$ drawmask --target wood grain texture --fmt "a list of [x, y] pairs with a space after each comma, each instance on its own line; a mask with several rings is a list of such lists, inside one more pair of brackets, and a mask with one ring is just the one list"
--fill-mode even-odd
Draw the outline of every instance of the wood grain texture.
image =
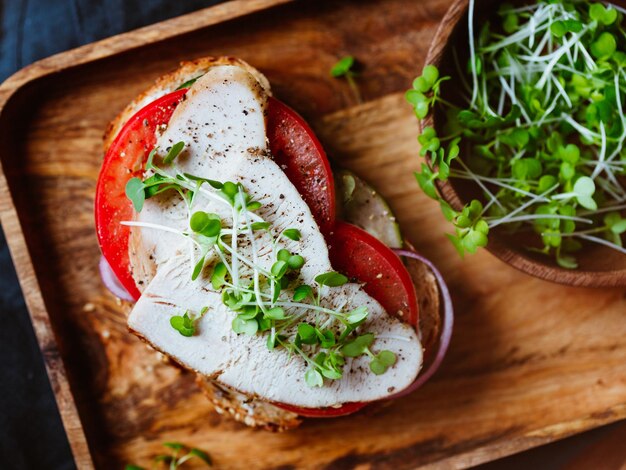
[[[448, 0], [368, 0], [287, 4], [249, 16], [178, 34], [179, 22], [155, 26], [165, 40], [142, 47], [130, 32], [129, 53], [112, 38], [107, 53], [92, 45], [83, 61], [74, 51], [14, 77], [0, 89], [0, 99], [7, 100], [0, 115], [0, 157], [6, 178], [0, 177], [0, 213], [79, 466], [90, 468], [86, 440], [98, 468], [121, 468], [123, 462], [147, 463], [163, 441], [179, 440], [209, 450], [220, 468], [286, 467], [356, 468], [466, 467], [626, 417], [626, 297], [623, 288], [595, 290], [554, 285], [521, 274], [484, 252], [461, 261], [442, 234], [448, 228], [435, 203], [420, 193], [411, 173], [418, 166], [417, 124], [401, 93], [422, 67], [428, 44], [448, 5]], [[274, 434], [248, 429], [214, 413], [189, 374], [164, 362], [163, 358], [126, 331], [125, 318], [130, 306], [114, 299], [102, 286], [96, 272], [99, 254], [93, 224], [93, 194], [102, 157], [101, 138], [107, 123], [134, 96], [180, 60], [221, 53], [239, 56], [266, 72], [277, 95], [310, 119], [337, 166], [348, 167], [372, 183], [390, 202], [409, 241], [437, 263], [450, 283], [457, 311], [457, 327], [448, 357], [435, 379], [418, 392], [386, 406], [337, 420], [310, 420], [294, 432]], [[337, 58], [350, 52], [364, 64], [360, 82], [365, 103], [355, 107], [348, 85], [327, 75]], [[149, 27], [139, 39], [154, 38]], [[206, 10], [199, 15], [210, 24]], [[82, 435], [77, 408], [87, 440]]]

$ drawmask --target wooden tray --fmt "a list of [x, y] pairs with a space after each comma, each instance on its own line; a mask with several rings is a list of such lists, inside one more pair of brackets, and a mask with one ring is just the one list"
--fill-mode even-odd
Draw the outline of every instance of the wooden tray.
[[[467, 467], [626, 417], [626, 299], [624, 289], [591, 290], [554, 285], [523, 275], [484, 252], [461, 261], [443, 235], [448, 228], [436, 205], [421, 194], [411, 173], [418, 166], [417, 124], [401, 94], [421, 68], [429, 42], [448, 5], [448, 0], [391, 0], [292, 2], [284, 0], [234, 1], [36, 62], [6, 81], [0, 89], [0, 156], [4, 176], [0, 175], [0, 218], [5, 230], [78, 467], [120, 468], [124, 462], [147, 463], [165, 440], [180, 440], [209, 450], [220, 468], [282, 467], [353, 468]], [[384, 408], [341, 419], [307, 422], [294, 432], [275, 434], [248, 429], [214, 413], [195, 385], [192, 375], [168, 365], [125, 329], [127, 308], [105, 291], [97, 275], [98, 249], [94, 231], [92, 210], [95, 184], [102, 156], [101, 137], [106, 125], [130, 99], [181, 60], [211, 54], [240, 56], [268, 74], [276, 94], [310, 119], [336, 163], [350, 168], [374, 184], [391, 203], [409, 240], [441, 267], [453, 290], [457, 313], [456, 333], [443, 368], [425, 388]], [[346, 53], [356, 55], [365, 67], [359, 81], [365, 103], [356, 107], [347, 84], [328, 76], [330, 66]]]

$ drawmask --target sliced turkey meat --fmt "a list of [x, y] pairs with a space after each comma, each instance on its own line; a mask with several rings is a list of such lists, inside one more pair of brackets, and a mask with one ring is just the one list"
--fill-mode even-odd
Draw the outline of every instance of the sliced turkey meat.
[[[397, 362], [380, 376], [369, 371], [369, 357], [348, 358], [340, 380], [326, 380], [324, 387], [308, 387], [303, 377], [309, 366], [304, 359], [281, 348], [268, 351], [266, 334], [248, 335], [234, 333], [231, 325], [235, 314], [223, 304], [220, 292], [216, 292], [208, 281], [211, 260], [207, 261], [206, 273], [192, 282], [191, 273], [198, 253], [188, 239], [179, 234], [150, 227], [166, 226], [176, 231], [188, 230], [189, 209], [183, 200], [172, 191], [147, 200], [136, 220], [144, 226], [134, 228], [129, 249], [134, 277], [144, 292], [127, 320], [132, 331], [184, 366], [236, 390], [271, 401], [312, 408], [376, 400], [404, 389], [414, 381], [422, 365], [422, 347], [413, 328], [388, 315], [377, 301], [371, 297], [357, 284], [349, 283], [340, 287], [324, 288], [320, 306], [347, 311], [365, 305], [370, 314], [358, 331], [375, 333], [376, 338], [371, 350], [390, 350], [396, 354]], [[252, 199], [263, 204], [255, 213], [235, 214], [231, 206], [218, 197], [211, 196], [209, 187], [195, 199], [191, 211], [200, 210], [218, 214], [227, 226], [236, 223], [246, 224], [258, 217], [270, 223], [275, 234], [287, 228], [297, 228], [302, 235], [299, 241], [281, 239], [281, 246], [304, 257], [305, 262], [298, 275], [302, 283], [313, 285], [315, 276], [332, 270], [325, 241], [308, 207], [290, 181], [268, 153], [265, 128], [266, 88], [242, 66], [214, 66], [192, 86], [158, 139], [157, 146], [162, 152], [181, 140], [187, 144], [171, 171], [214, 180], [241, 183]], [[269, 232], [257, 231], [254, 235], [238, 239], [236, 248], [242, 259], [253, 260], [257, 266], [268, 271], [276, 260]], [[170, 326], [170, 317], [189, 311], [196, 315], [206, 307], [207, 311], [197, 323], [197, 333], [191, 337], [185, 337]], [[301, 321], [314, 322], [320, 318], [320, 313], [300, 309]], [[242, 278], [251, 277], [251, 271], [244, 261], [238, 261]], [[292, 314], [297, 310], [286, 305], [285, 311]]]

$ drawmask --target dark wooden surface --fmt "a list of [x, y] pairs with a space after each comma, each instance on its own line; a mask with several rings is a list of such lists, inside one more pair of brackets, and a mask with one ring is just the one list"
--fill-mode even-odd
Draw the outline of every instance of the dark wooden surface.
[[[0, 88], [0, 101], [12, 96], [0, 115], [0, 157], [20, 218], [19, 222], [8, 197], [1, 200], [0, 211], [61, 408], [79, 462], [87, 468], [89, 459], [65, 377], [66, 370], [93, 456], [103, 469], [131, 460], [145, 463], [164, 440], [180, 440], [209, 449], [222, 467], [300, 465], [339, 468], [370, 464], [377, 468], [406, 468], [429, 464], [466, 466], [490, 460], [626, 416], [626, 326], [622, 320], [626, 302], [623, 289], [593, 290], [550, 285], [517, 272], [483, 252], [462, 262], [442, 235], [446, 227], [437, 207], [420, 194], [410, 172], [417, 166], [416, 122], [401, 94], [422, 66], [428, 44], [448, 1], [370, 0], [363, 2], [323, 2], [281, 6], [249, 17], [194, 31], [192, 26], [215, 19], [209, 11], [39, 63]], [[183, 58], [224, 53], [240, 56], [267, 73], [277, 94], [311, 120], [335, 161], [371, 181], [390, 202], [409, 240], [438, 264], [451, 283], [457, 309], [457, 328], [449, 357], [440, 373], [427, 387], [376, 412], [330, 421], [311, 421], [292, 433], [277, 435], [247, 429], [215, 414], [193, 383], [193, 377], [170, 366], [125, 330], [127, 308], [104, 290], [96, 276], [98, 253], [92, 222], [93, 191], [102, 155], [101, 136], [106, 123], [137, 93]], [[360, 84], [366, 103], [356, 107], [346, 83], [328, 77], [329, 66], [346, 53], [354, 54], [364, 63]], [[160, 37], [167, 40], [124, 53], [117, 52]], [[19, 142], [17, 152], [7, 152], [9, 142]], [[60, 340], [58, 354], [50, 326]], [[226, 17], [224, 9], [215, 12], [216, 19]], [[52, 70], [59, 73], [36, 79]]]

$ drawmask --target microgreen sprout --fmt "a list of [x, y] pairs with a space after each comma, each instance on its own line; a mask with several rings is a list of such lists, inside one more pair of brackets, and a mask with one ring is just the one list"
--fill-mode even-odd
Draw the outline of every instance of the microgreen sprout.
[[357, 103], [361, 103], [362, 101], [361, 95], [357, 84], [355, 78], [357, 74], [354, 69], [356, 62], [354, 56], [345, 56], [336, 63], [333, 66], [330, 71], [330, 75], [335, 78], [345, 77], [345, 78], [353, 93]]
[[[169, 450], [170, 454], [159, 454], [153, 458], [153, 464], [151, 468], [166, 468], [169, 470], [175, 470], [179, 468], [186, 462], [193, 459], [201, 461], [208, 466], [212, 466], [212, 461], [208, 453], [197, 448], [191, 448], [179, 442], [166, 442], [162, 445]], [[145, 470], [145, 467], [130, 464], [126, 464], [125, 470]]]
[[[562, 0], [540, 0], [520, 9], [504, 3], [493, 20], [483, 22], [478, 30], [474, 20], [474, 1], [470, 1], [468, 18], [469, 56], [466, 68], [457, 61], [458, 77], [465, 89], [449, 91], [454, 103], [442, 98], [442, 83], [451, 77], [442, 77], [435, 66], [427, 65], [405, 96], [418, 118], [423, 119], [436, 111], [437, 122], [444, 122], [439, 132], [425, 124], [418, 138], [425, 161], [415, 176], [424, 193], [439, 202], [444, 215], [454, 226], [454, 233], [447, 235], [462, 256], [487, 244], [489, 231], [496, 227], [513, 232], [534, 232], [536, 244], [528, 248], [553, 257], [560, 266], [570, 269], [578, 267], [574, 254], [582, 248], [581, 241], [603, 244], [623, 253], [621, 212], [625, 209], [626, 191], [623, 184], [626, 173], [626, 119], [623, 108], [626, 91], [626, 30], [623, 25], [623, 13], [613, 5]], [[450, 178], [472, 180], [482, 194], [482, 201], [472, 200], [457, 211], [439, 196], [436, 184]], [[460, 148], [466, 149], [461, 159]]]
[[[345, 303], [337, 308], [323, 306], [324, 296], [331, 290], [348, 283], [348, 277], [333, 271], [321, 273], [314, 277], [315, 286], [302, 284], [299, 274], [308, 261], [296, 249], [304, 242], [302, 232], [293, 226], [280, 231], [258, 214], [263, 207], [262, 203], [253, 199], [242, 183], [229, 181], [220, 182], [177, 171], [173, 164], [184, 149], [184, 144], [180, 142], [171, 147], [159, 166], [156, 162], [158, 151], [151, 152], [145, 167], [144, 179], [132, 178], [125, 189], [136, 210], [142, 210], [147, 199], [168, 191], [177, 192], [188, 208], [188, 231], [148, 222], [126, 221], [125, 225], [165, 231], [184, 237], [191, 242], [192, 281], [204, 283], [219, 294], [225, 307], [233, 313], [231, 325], [234, 333], [252, 336], [265, 335], [268, 350], [280, 348], [301, 358], [307, 366], [304, 381], [311, 386], [323, 386], [326, 380], [337, 380], [342, 377], [345, 360], [344, 347], [362, 334], [358, 328], [368, 320], [369, 310], [364, 305], [344, 312]], [[375, 354], [369, 349], [375, 337], [372, 333], [364, 333], [369, 340], [366, 348], [348, 357], [369, 356], [371, 372], [381, 374], [395, 362], [395, 355], [386, 350]], [[184, 337], [196, 335], [198, 320], [208, 311], [206, 307], [196, 315], [190, 311], [170, 317], [170, 325]], [[196, 200], [200, 197], [220, 206], [220, 214], [197, 209]], [[262, 249], [271, 254], [271, 263], [260, 255]], [[230, 210], [230, 217], [223, 215]]]
[[170, 317], [170, 325], [182, 335], [182, 336], [189, 337], [193, 336], [196, 332], [196, 322], [208, 311], [208, 307], [204, 307], [198, 315], [194, 315], [187, 311], [181, 316], [179, 315]]

